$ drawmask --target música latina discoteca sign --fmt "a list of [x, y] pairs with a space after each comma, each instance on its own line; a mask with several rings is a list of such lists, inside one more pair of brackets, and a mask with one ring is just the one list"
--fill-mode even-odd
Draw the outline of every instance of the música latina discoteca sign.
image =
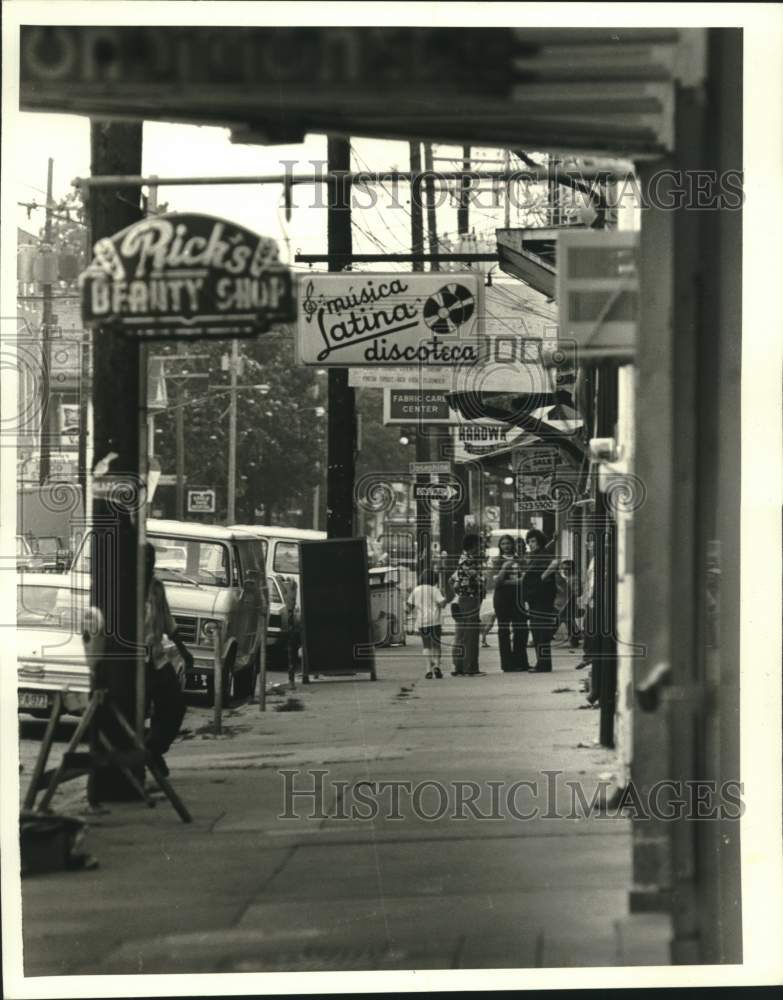
[[274, 323], [294, 320], [296, 313], [290, 270], [279, 261], [277, 244], [234, 223], [209, 216], [192, 214], [171, 214], [147, 218], [95, 244], [93, 262], [80, 278], [83, 317], [85, 324], [120, 326], [124, 332], [142, 337], [169, 338], [230, 337], [251, 336], [266, 331]]
[[343, 367], [353, 365], [387, 366], [414, 365], [418, 366], [471, 365], [480, 360], [479, 317], [480, 276], [475, 273], [350, 273], [308, 275], [300, 284], [297, 330], [298, 359], [306, 365]]

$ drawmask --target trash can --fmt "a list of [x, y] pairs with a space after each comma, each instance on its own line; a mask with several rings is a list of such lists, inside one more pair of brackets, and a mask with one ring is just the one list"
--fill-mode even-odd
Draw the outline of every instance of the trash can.
[[395, 567], [379, 567], [369, 570], [369, 587], [371, 615], [374, 643], [379, 646], [404, 645], [406, 641], [404, 616], [402, 608], [402, 596], [399, 583], [399, 570]]

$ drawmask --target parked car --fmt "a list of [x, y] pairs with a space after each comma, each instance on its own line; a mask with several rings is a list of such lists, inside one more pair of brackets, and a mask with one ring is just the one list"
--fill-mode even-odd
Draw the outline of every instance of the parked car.
[[35, 553], [42, 559], [42, 571], [62, 574], [67, 573], [70, 567], [72, 554], [62, 538], [54, 535], [36, 537], [30, 540]]
[[220, 629], [222, 644], [222, 674], [224, 699], [248, 697], [254, 689], [260, 662], [260, 645], [263, 640], [263, 612], [269, 599], [264, 569], [264, 549], [257, 537], [244, 529], [169, 520], [149, 519], [147, 523], [147, 539], [156, 547], [156, 575], [164, 583], [169, 604], [180, 634], [194, 657], [194, 666], [186, 678], [187, 689], [206, 690], [211, 702], [214, 695], [214, 629]]
[[89, 608], [90, 590], [77, 587], [69, 575], [53, 574], [35, 574], [25, 572], [17, 581], [17, 647], [18, 711], [41, 717], [48, 715], [53, 704], [55, 691], [63, 692], [65, 711], [76, 715], [86, 708], [89, 697], [91, 668], [98, 653], [100, 640], [99, 611]]
[[16, 570], [35, 573], [42, 572], [44, 567], [44, 560], [37, 554], [28, 538], [20, 534], [16, 534]]

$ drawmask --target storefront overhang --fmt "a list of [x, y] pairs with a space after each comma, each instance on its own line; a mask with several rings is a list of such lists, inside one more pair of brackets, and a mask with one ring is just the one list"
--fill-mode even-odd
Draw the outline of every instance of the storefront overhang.
[[20, 101], [22, 110], [227, 126], [237, 142], [300, 142], [308, 132], [492, 145], [657, 157], [673, 148], [673, 87], [678, 51], [698, 30], [604, 28], [566, 29], [359, 27], [303, 27], [89, 26], [25, 24], [21, 26]]
[[499, 266], [503, 272], [522, 281], [551, 300], [555, 299], [556, 273], [555, 261], [556, 249], [556, 235], [545, 229], [546, 237], [542, 233], [524, 229], [502, 229], [496, 230]]

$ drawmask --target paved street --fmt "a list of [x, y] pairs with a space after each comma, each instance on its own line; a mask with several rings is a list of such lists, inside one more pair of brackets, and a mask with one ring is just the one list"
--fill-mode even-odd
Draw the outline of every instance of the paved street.
[[[192, 708], [185, 722], [190, 731], [168, 754], [174, 783], [196, 818], [191, 827], [181, 824], [164, 798], [153, 811], [139, 805], [114, 805], [109, 814], [90, 817], [87, 847], [100, 860], [97, 870], [32, 877], [23, 882], [26, 974], [194, 972], [573, 966], [667, 963], [663, 923], [656, 917], [626, 917], [630, 868], [630, 823], [614, 817], [516, 820], [510, 813], [494, 819], [444, 817], [430, 820], [415, 815], [410, 796], [400, 795], [399, 818], [352, 819], [347, 790], [334, 789], [328, 782], [385, 781], [476, 781], [486, 793], [486, 782], [545, 781], [542, 770], [563, 770], [563, 779], [580, 780], [589, 798], [599, 774], [612, 769], [612, 753], [596, 746], [597, 712], [582, 711], [574, 655], [558, 651], [552, 675], [502, 675], [494, 637], [492, 650], [482, 650], [483, 678], [426, 680], [418, 642], [378, 653], [378, 682], [361, 677], [320, 680], [295, 690], [303, 711], [276, 712], [285, 699], [271, 698], [265, 715], [249, 703], [227, 713], [225, 735], [216, 740], [209, 731], [209, 711]], [[321, 818], [308, 820], [312, 799], [293, 802], [302, 818], [284, 818], [282, 769], [298, 770], [296, 788], [313, 787], [307, 769], [326, 771]], [[55, 808], [84, 809], [83, 787], [75, 783], [59, 793]], [[418, 813], [435, 814], [439, 805], [432, 789], [420, 799]], [[518, 797], [519, 810], [529, 810], [533, 799]], [[27, 742], [22, 741], [26, 773], [31, 763]], [[479, 812], [492, 813], [483, 797]]]

